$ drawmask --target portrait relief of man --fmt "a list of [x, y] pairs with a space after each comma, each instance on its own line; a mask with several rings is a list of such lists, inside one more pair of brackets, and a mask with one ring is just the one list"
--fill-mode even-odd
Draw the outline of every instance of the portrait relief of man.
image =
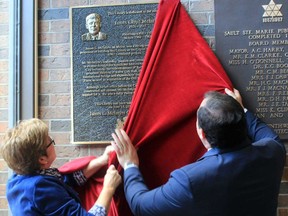
[[95, 13], [92, 13], [86, 16], [86, 27], [89, 32], [86, 33], [81, 36], [82, 40], [82, 41], [99, 40], [106, 40], [108, 35], [102, 32], [101, 31], [101, 17], [99, 14]]

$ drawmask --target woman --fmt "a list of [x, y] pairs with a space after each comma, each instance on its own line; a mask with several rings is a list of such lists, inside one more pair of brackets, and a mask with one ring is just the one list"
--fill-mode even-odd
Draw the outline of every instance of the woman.
[[53, 162], [56, 158], [55, 147], [54, 149], [55, 142], [48, 134], [48, 126], [42, 121], [37, 118], [23, 121], [19, 125], [12, 129], [8, 130], [4, 137], [4, 142], [1, 147], [2, 156], [8, 165], [14, 172], [13, 176], [7, 181], [7, 197], [10, 208], [13, 214], [18, 216], [25, 215], [93, 215], [98, 216], [107, 215], [113, 195], [117, 187], [121, 182], [121, 177], [113, 165], [109, 167], [104, 178], [103, 188], [97, 200], [93, 206], [88, 212], [81, 207], [79, 198], [77, 194], [70, 186], [82, 185], [95, 173], [102, 167], [108, 163], [109, 155], [113, 148], [110, 146], [106, 147], [105, 152], [99, 157], [94, 159], [82, 170], [77, 171], [67, 175], [61, 175], [58, 169], [50, 167]]

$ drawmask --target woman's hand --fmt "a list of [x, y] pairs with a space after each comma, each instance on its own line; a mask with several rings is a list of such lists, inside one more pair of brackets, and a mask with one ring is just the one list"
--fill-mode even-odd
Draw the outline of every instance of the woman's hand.
[[104, 179], [103, 187], [107, 188], [105, 189], [110, 189], [114, 191], [115, 191], [118, 186], [121, 182], [122, 181], [121, 177], [116, 169], [114, 165], [110, 165], [106, 172]]
[[103, 154], [100, 156], [90, 161], [88, 165], [83, 170], [83, 172], [85, 176], [87, 179], [89, 178], [97, 172], [102, 167], [107, 165], [109, 160], [109, 156], [114, 150], [113, 146], [109, 145], [110, 146], [107, 146]]
[[106, 172], [105, 176], [104, 177], [104, 181], [102, 190], [96, 202], [96, 204], [97, 204], [104, 207], [108, 213], [111, 203], [111, 201], [117, 187], [118, 187], [122, 180], [121, 177], [118, 172], [115, 168], [114, 165], [110, 165]]
[[107, 165], [109, 160], [109, 157], [111, 153], [112, 152], [114, 151], [114, 147], [111, 145], [110, 145], [106, 147], [104, 152], [99, 158], [101, 161], [102, 165]]

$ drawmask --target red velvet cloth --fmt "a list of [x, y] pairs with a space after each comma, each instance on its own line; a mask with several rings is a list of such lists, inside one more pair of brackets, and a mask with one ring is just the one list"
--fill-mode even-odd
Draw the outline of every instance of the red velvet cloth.
[[[182, 166], [193, 162], [203, 155], [205, 150], [198, 137], [196, 130], [196, 112], [203, 98], [204, 93], [210, 90], [214, 90], [223, 92], [226, 87], [231, 89], [232, 85], [229, 79], [214, 53], [198, 31], [185, 9], [178, 0], [160, 0], [154, 27], [139, 77], [124, 128], [137, 148], [140, 161], [140, 169], [149, 188], [154, 188], [166, 182], [169, 177], [170, 172]], [[118, 189], [114, 197], [109, 216], [127, 216], [132, 215], [125, 199], [122, 184]], [[83, 199], [87, 207], [93, 205], [97, 197], [93, 190], [101, 188], [101, 180], [93, 180], [92, 186], [89, 191], [81, 190], [87, 194]], [[118, 164], [116, 155], [114, 153], [110, 159], [110, 164], [115, 164], [121, 173], [122, 169]]]
[[[149, 188], [154, 188], [166, 182], [171, 171], [182, 166], [193, 162], [203, 155], [206, 150], [204, 148], [198, 137], [196, 130], [196, 112], [203, 98], [204, 93], [210, 90], [214, 90], [223, 92], [226, 87], [231, 89], [232, 85], [222, 66], [209, 46], [193, 23], [190, 17], [179, 0], [162, 0], [159, 4], [154, 27], [141, 71], [124, 128], [137, 148], [140, 161], [140, 169]], [[125, 198], [119, 195], [115, 197], [119, 215], [127, 216], [131, 214], [126, 204]], [[117, 164], [116, 155], [113, 155], [111, 163]]]
[[[105, 166], [100, 170], [91, 178], [88, 181], [84, 186], [78, 187], [74, 187], [74, 189], [78, 192], [80, 199], [82, 202], [82, 206], [87, 210], [89, 210], [93, 205], [97, 199], [102, 189], [103, 182], [105, 173], [106, 173], [107, 167]], [[91, 156], [86, 156], [88, 157], [84, 157], [73, 160], [70, 162], [66, 163], [62, 166], [58, 169], [62, 174], [66, 174], [79, 170], [84, 169], [89, 163], [92, 160], [97, 157]]]
[[[88, 211], [95, 203], [102, 189], [103, 185], [104, 176], [108, 167], [109, 166], [104, 166], [94, 175], [89, 179], [85, 185], [73, 188], [78, 192], [80, 200], [82, 201], [82, 206]], [[88, 165], [90, 161], [97, 157], [94, 156], [85, 156], [87, 157], [82, 157], [71, 161], [65, 164], [59, 168], [59, 170], [62, 174], [66, 174], [79, 170], [83, 169]], [[112, 199], [109, 215], [118, 215], [116, 203]]]

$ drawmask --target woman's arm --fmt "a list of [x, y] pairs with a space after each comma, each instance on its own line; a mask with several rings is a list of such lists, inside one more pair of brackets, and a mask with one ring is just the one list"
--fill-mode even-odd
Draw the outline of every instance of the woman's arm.
[[110, 208], [110, 207], [113, 195], [114, 195], [116, 189], [121, 182], [121, 177], [118, 172], [115, 168], [114, 165], [110, 165], [110, 166], [107, 170], [106, 174], [104, 178], [104, 181], [102, 190], [97, 200], [94, 205], [89, 211], [89, 213], [91, 213], [95, 215], [97, 215], [97, 211], [99, 211], [99, 207], [101, 208], [103, 207], [106, 211], [106, 213], [107, 215]]
[[110, 145], [108, 146], [107, 146], [103, 154], [100, 156], [90, 161], [90, 163], [83, 169], [83, 173], [84, 175], [87, 179], [91, 177], [93, 175], [102, 167], [108, 164], [109, 156], [112, 151], [114, 151], [114, 148]]

